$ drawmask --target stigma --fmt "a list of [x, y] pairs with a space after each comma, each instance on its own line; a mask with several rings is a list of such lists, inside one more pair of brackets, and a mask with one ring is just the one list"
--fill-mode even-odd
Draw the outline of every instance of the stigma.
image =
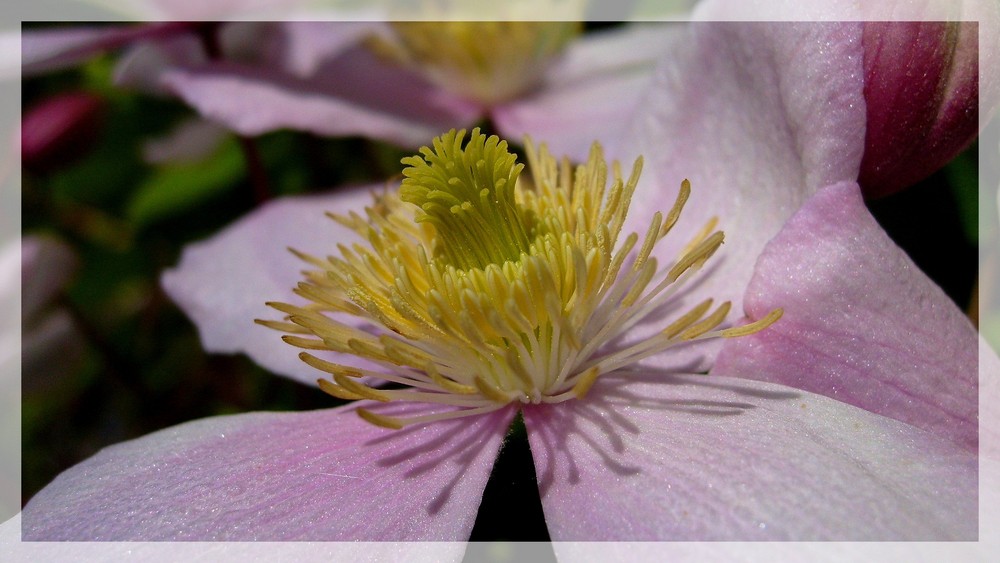
[[[339, 256], [317, 257], [293, 251], [312, 267], [294, 292], [310, 303], [302, 306], [274, 302], [267, 304], [286, 315], [285, 320], [256, 322], [285, 332], [284, 341], [304, 349], [299, 358], [327, 375], [318, 382], [325, 392], [344, 400], [405, 401], [450, 406], [440, 413], [407, 418], [389, 417], [358, 407], [358, 415], [374, 424], [391, 428], [491, 412], [512, 403], [555, 403], [584, 398], [598, 378], [690, 341], [743, 336], [765, 329], [781, 317], [780, 308], [751, 324], [723, 329], [731, 303], [706, 300], [667, 320], [658, 311], [678, 294], [722, 245], [724, 236], [713, 219], [689, 239], [683, 251], [667, 264], [659, 264], [653, 250], [671, 233], [692, 191], [685, 179], [671, 210], [655, 213], [644, 233], [622, 233], [643, 162], [637, 158], [626, 178], [617, 162], [608, 167], [599, 144], [594, 143], [587, 161], [575, 167], [526, 139], [529, 178], [506, 142], [474, 129], [466, 142], [465, 131], [449, 131], [404, 161], [403, 180], [400, 189], [375, 195], [364, 211], [329, 217], [360, 235], [365, 243], [338, 246]], [[366, 369], [330, 362], [309, 352], [318, 350], [358, 356], [379, 368]], [[614, 346], [638, 322], [659, 322], [662, 330], [635, 343]], [[371, 381], [398, 384], [390, 389], [375, 388]]]
[[580, 32], [580, 24], [576, 22], [483, 21], [479, 22], [391, 22], [392, 36], [372, 36], [366, 43], [368, 48], [383, 58], [413, 70], [434, 84], [464, 97], [489, 105], [512, 99], [538, 86], [548, 66]]

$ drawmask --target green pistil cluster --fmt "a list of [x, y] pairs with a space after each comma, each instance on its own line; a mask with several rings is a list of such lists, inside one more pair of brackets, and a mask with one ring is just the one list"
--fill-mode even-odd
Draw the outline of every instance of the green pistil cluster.
[[466, 270], [514, 261], [529, 250], [528, 219], [515, 201], [514, 188], [524, 164], [516, 163], [516, 156], [508, 151], [507, 143], [496, 136], [485, 137], [476, 127], [463, 150], [464, 131], [453, 131], [434, 139], [433, 148], [421, 147], [421, 156], [402, 158], [404, 179], [400, 191], [400, 199], [420, 207], [415, 221], [429, 223], [434, 226], [438, 239], [433, 250], [435, 257], [454, 267]]

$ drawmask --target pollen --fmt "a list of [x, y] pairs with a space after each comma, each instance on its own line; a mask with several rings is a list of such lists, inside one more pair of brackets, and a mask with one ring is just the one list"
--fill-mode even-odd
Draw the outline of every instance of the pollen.
[[390, 36], [373, 36], [366, 42], [369, 49], [385, 59], [411, 69], [438, 86], [470, 99], [490, 105], [511, 99], [538, 86], [547, 67], [581, 31], [579, 22], [482, 21], [478, 22], [393, 22], [391, 26], [394, 34]]
[[[690, 341], [744, 336], [763, 330], [781, 318], [780, 308], [753, 323], [723, 329], [731, 304], [706, 300], [667, 320], [658, 312], [676, 296], [724, 243], [713, 219], [694, 235], [675, 259], [661, 266], [653, 250], [670, 234], [692, 192], [688, 181], [682, 182], [676, 202], [666, 214], [656, 213], [644, 233], [621, 234], [643, 163], [637, 158], [626, 178], [617, 163], [607, 166], [600, 145], [595, 143], [586, 162], [575, 167], [526, 139], [529, 178], [506, 142], [474, 129], [466, 141], [465, 131], [450, 131], [405, 160], [401, 188], [373, 195], [373, 203], [362, 211], [329, 217], [358, 234], [364, 242], [337, 246], [338, 256], [318, 257], [296, 252], [311, 268], [294, 291], [309, 304], [268, 303], [286, 317], [284, 321], [256, 321], [285, 333], [285, 341], [304, 350], [299, 358], [326, 375], [318, 381], [322, 390], [342, 400], [401, 401], [442, 405], [441, 412], [402, 419], [358, 408], [358, 414], [372, 424], [393, 428], [491, 412], [512, 403], [555, 403], [585, 398], [594, 383], [603, 376]], [[613, 345], [639, 322], [660, 322], [662, 330], [628, 346]], [[328, 351], [360, 357], [376, 368], [363, 369], [321, 359], [313, 351]]]

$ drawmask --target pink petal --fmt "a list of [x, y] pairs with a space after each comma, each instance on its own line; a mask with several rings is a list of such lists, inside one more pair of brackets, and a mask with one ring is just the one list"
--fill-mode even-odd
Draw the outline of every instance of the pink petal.
[[313, 75], [320, 69], [323, 63], [362, 41], [366, 36], [384, 27], [385, 23], [366, 21], [334, 22], [325, 21], [290, 21], [279, 23], [284, 43], [282, 55], [285, 69], [297, 76], [306, 77]]
[[140, 43], [125, 50], [117, 62], [114, 73], [114, 81], [117, 86], [162, 96], [168, 96], [172, 93], [162, 84], [162, 77], [164, 73], [179, 66], [191, 66], [204, 64], [207, 60], [204, 50], [199, 39], [193, 35], [182, 35], [165, 41]]
[[[209, 239], [187, 246], [177, 267], [162, 274], [162, 285], [168, 294], [192, 320], [198, 329], [206, 351], [220, 353], [245, 353], [263, 367], [303, 382], [314, 383], [322, 373], [304, 364], [298, 357], [300, 350], [282, 341], [280, 332], [254, 324], [254, 318], [280, 320], [281, 314], [265, 306], [265, 302], [272, 301], [301, 304], [305, 301], [291, 292], [303, 278], [301, 271], [311, 268], [289, 252], [289, 248], [322, 257], [338, 254], [336, 244], [361, 240], [351, 231], [325, 216], [326, 211], [343, 213], [349, 210], [359, 211], [371, 203], [371, 191], [383, 189], [381, 185], [371, 185], [324, 195], [280, 199], [264, 205]], [[351, 364], [355, 357], [336, 357], [337, 362]]]
[[[859, 23], [691, 23], [689, 35], [657, 70], [652, 89], [634, 120], [629, 145], [617, 154], [644, 154], [645, 166], [626, 229], [645, 233], [654, 210], [668, 211], [683, 179], [690, 179], [693, 193], [677, 225], [658, 250], [661, 264], [671, 264], [687, 241], [712, 217], [718, 217], [727, 242], [708, 265], [703, 280], [686, 295], [692, 305], [708, 297], [731, 301], [737, 311], [761, 249], [812, 191], [836, 181], [856, 179], [864, 144], [864, 110]], [[640, 337], [664, 328], [656, 323], [638, 329], [633, 336]], [[714, 352], [708, 352], [700, 368], [709, 366]]]
[[228, 136], [229, 132], [218, 124], [197, 118], [189, 118], [178, 123], [168, 132], [163, 136], [150, 139], [143, 144], [142, 149], [143, 159], [149, 164], [178, 164], [198, 162], [210, 156]]
[[782, 320], [764, 332], [728, 341], [712, 373], [777, 382], [827, 396], [911, 424], [974, 448], [977, 442], [977, 334], [966, 316], [889, 238], [865, 209], [857, 183], [844, 183], [824, 188], [800, 210], [763, 252], [745, 298], [747, 316], [756, 320], [779, 306], [785, 310]]
[[721, 377], [630, 373], [599, 380], [585, 399], [557, 405], [525, 408], [524, 413], [548, 529], [553, 540], [842, 540], [975, 539], [977, 534], [977, 455], [917, 428], [824, 397], [776, 385]]
[[[116, 65], [114, 79], [117, 85], [159, 95], [172, 95], [163, 83], [163, 74], [178, 68], [200, 67], [208, 62], [208, 55], [203, 40], [194, 34], [185, 34], [154, 42], [144, 42], [131, 46], [121, 57]], [[277, 25], [269, 22], [228, 22], [215, 28], [222, 58], [229, 62], [264, 66], [281, 64], [284, 50], [284, 35]]]
[[284, 540], [455, 541], [468, 539], [487, 479], [514, 411], [508, 409], [480, 417], [441, 422], [401, 431], [389, 431], [362, 421], [351, 407], [301, 413], [257, 413], [204, 419], [177, 426], [108, 448], [60, 475], [28, 503], [22, 514], [22, 533], [25, 540], [94, 540], [280, 541]]
[[472, 123], [481, 112], [479, 108], [434, 88], [406, 72], [385, 65], [364, 49], [356, 48], [323, 65], [310, 80], [298, 79], [281, 72], [231, 64], [214, 64], [196, 69], [176, 69], [164, 74], [163, 83], [206, 117], [219, 121], [243, 135], [256, 135], [284, 128], [296, 129], [329, 136], [363, 135], [413, 147], [421, 146], [443, 131]]
[[980, 455], [1000, 462], [1000, 359], [987, 342], [980, 335], [979, 345], [980, 403], [981, 407], [980, 416]]
[[21, 514], [0, 524], [0, 557], [5, 561], [119, 561], [127, 559], [148, 562], [165, 562], [210, 560], [214, 563], [243, 563], [247, 561], [333, 561], [371, 562], [386, 561], [405, 553], [407, 561], [433, 563], [462, 561], [468, 542], [252, 542], [232, 542], [208, 544], [200, 542], [41, 542], [21, 541]]
[[22, 69], [23, 76], [34, 75], [60, 69], [77, 64], [98, 53], [118, 48], [136, 40], [167, 36], [186, 31], [190, 25], [185, 23], [162, 23], [149, 25], [60, 28], [23, 32], [21, 41]]
[[598, 141], [609, 147], [621, 145], [620, 137], [624, 134], [630, 116], [637, 110], [652, 76], [656, 63], [663, 58], [682, 28], [676, 24], [636, 24], [613, 30], [586, 35], [571, 44], [562, 58], [546, 73], [543, 86], [539, 92], [497, 107], [490, 112], [498, 131], [507, 139], [517, 141], [529, 134], [535, 142], [545, 142], [554, 155], [566, 155], [577, 161], [586, 160], [592, 142]]
[[[30, 319], [53, 300], [67, 285], [79, 267], [79, 261], [72, 249], [65, 243], [55, 238], [47, 236], [27, 236], [21, 240], [20, 250], [21, 258], [21, 317]], [[4, 254], [5, 258], [3, 262], [7, 264], [6, 253], [15, 249], [15, 245], [10, 245]]]
[[87, 349], [86, 341], [68, 311], [63, 308], [57, 308], [48, 313], [22, 323], [20, 347], [20, 370], [21, 394], [40, 393], [58, 393], [56, 385], [66, 380], [78, 371]]

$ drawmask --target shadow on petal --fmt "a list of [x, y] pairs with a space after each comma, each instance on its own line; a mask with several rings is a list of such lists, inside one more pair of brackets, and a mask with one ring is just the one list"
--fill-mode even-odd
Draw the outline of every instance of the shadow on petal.
[[[655, 369], [632, 368], [603, 376], [585, 398], [555, 405], [533, 405], [525, 408], [526, 418], [531, 419], [532, 449], [544, 449], [533, 457], [545, 460], [536, 469], [541, 497], [545, 496], [556, 478], [566, 478], [571, 485], [580, 481], [580, 471], [567, 443], [576, 439], [599, 458], [606, 469], [622, 478], [636, 477], [643, 473], [642, 468], [629, 461], [643, 432], [643, 425], [631, 415], [635, 410], [671, 412], [702, 417], [723, 419], [738, 417], [769, 402], [793, 400], [801, 396], [796, 392], [759, 389], [730, 380], [724, 383], [714, 381], [707, 376], [677, 374]], [[745, 400], [720, 400], [691, 396], [692, 389], [702, 388], [708, 391], [720, 390]], [[671, 386], [677, 389], [677, 397], [647, 395], [641, 389], [651, 383], [661, 386]], [[665, 417], [664, 424], [669, 424], [669, 418]]]
[[[422, 431], [426, 426], [416, 425], [397, 430], [369, 441], [365, 446], [381, 448], [394, 453], [381, 459], [376, 463], [381, 467], [390, 467], [405, 463], [410, 466], [403, 474], [403, 479], [416, 479], [446, 463], [460, 466], [446, 486], [441, 487], [440, 492], [427, 507], [428, 515], [435, 515], [446, 505], [455, 487], [466, 473], [492, 443], [482, 432], [482, 426], [469, 424], [468, 419], [455, 419], [428, 423], [435, 426], [435, 432], [415, 443], [410, 434]], [[485, 423], [490, 428], [509, 427], [515, 410], [509, 407], [482, 416]], [[389, 404], [370, 407], [373, 412], [384, 415], [401, 414], [402, 409]], [[413, 416], [413, 410], [409, 409], [404, 413]]]

